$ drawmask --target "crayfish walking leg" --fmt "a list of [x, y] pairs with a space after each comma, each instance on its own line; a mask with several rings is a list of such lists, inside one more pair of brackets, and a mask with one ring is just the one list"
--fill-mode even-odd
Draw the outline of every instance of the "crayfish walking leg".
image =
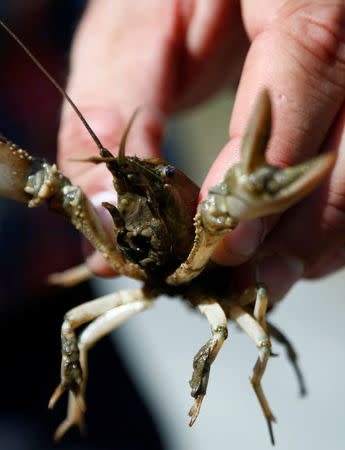
[[271, 345], [268, 333], [267, 334], [264, 315], [265, 316], [267, 305], [267, 293], [265, 287], [261, 286], [256, 289], [256, 304], [254, 308], [254, 317], [235, 302], [231, 301], [229, 303], [228, 315], [230, 319], [237, 323], [238, 326], [253, 340], [257, 346], [259, 351], [259, 356], [253, 370], [253, 374], [250, 380], [267, 421], [272, 444], [274, 444], [274, 438], [272, 428], [272, 423], [276, 420], [269, 406], [261, 386], [261, 380], [265, 370], [270, 353]]
[[[68, 412], [65, 421], [60, 425], [55, 434], [55, 440], [59, 440], [71, 426], [78, 425], [83, 433], [83, 413], [86, 409], [84, 399], [87, 375], [87, 352], [96, 342], [130, 317], [152, 306], [152, 299], [156, 297], [148, 289], [140, 288], [110, 294], [100, 298], [86, 303], [74, 308], [67, 313], [63, 322], [61, 335], [62, 347], [61, 381], [50, 399], [49, 408], [53, 408], [56, 402], [64, 391], [70, 390]], [[78, 339], [74, 330], [81, 325], [92, 320], [90, 325], [83, 330]]]
[[205, 397], [209, 376], [210, 368], [224, 342], [228, 335], [227, 318], [220, 304], [213, 299], [207, 299], [204, 299], [203, 303], [198, 305], [199, 310], [207, 317], [212, 331], [212, 336], [204, 346], [199, 351], [194, 358], [193, 363], [193, 374], [190, 383], [192, 390], [191, 395], [195, 398], [195, 402], [189, 412], [191, 419], [189, 425], [192, 426], [198, 416], [203, 398]]

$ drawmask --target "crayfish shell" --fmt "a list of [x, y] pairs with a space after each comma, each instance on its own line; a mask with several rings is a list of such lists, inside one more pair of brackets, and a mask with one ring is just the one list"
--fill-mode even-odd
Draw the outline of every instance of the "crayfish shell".
[[24, 150], [1, 135], [0, 136], [0, 195], [18, 201], [27, 203], [30, 199], [30, 197], [24, 190], [27, 182], [27, 178], [30, 173], [33, 162], [33, 158]]

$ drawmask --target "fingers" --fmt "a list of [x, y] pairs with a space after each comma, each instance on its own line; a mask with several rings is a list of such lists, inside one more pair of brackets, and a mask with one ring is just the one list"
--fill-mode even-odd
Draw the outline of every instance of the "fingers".
[[[170, 70], [176, 45], [176, 14], [173, 1], [164, 4], [156, 0], [148, 0], [139, 4], [135, 1], [105, 0], [101, 2], [91, 1], [77, 31], [71, 54], [71, 71], [67, 89], [73, 101], [77, 104], [104, 146], [111, 151], [117, 148], [125, 125], [136, 107], [146, 104], [145, 112], [139, 116], [128, 139], [127, 152], [143, 157], [158, 156], [164, 125], [162, 117], [169, 109], [170, 92], [174, 75]], [[75, 177], [84, 184], [89, 194], [97, 191], [110, 181], [108, 177], [101, 185], [85, 182], [82, 175], [86, 167], [68, 163], [69, 158], [83, 158], [96, 154], [97, 148], [68, 104], [63, 107], [59, 137], [59, 152], [60, 164], [75, 183]], [[94, 172], [100, 172], [99, 168]]]
[[[104, 146], [111, 150], [117, 147], [121, 133], [134, 109], [140, 105], [148, 106], [145, 116], [141, 114], [129, 136], [127, 152], [143, 157], [158, 156], [163, 129], [162, 114], [167, 116], [172, 109], [178, 109], [194, 103], [207, 96], [227, 80], [237, 78], [248, 43], [240, 18], [240, 8], [237, 0], [216, 0], [211, 3], [206, 0], [196, 2], [171, 0], [163, 3], [159, 0], [146, 0], [139, 3], [135, 0], [106, 0], [99, 2], [92, 0], [89, 5], [77, 31], [71, 54], [71, 71], [67, 91], [84, 114]], [[73, 180], [85, 170], [79, 166], [67, 164], [67, 158], [94, 155], [96, 147], [70, 107], [65, 104], [63, 108], [59, 138], [60, 165]], [[224, 59], [229, 53], [233, 57], [224, 66]]]
[[320, 277], [340, 268], [345, 262], [345, 254], [344, 249], [345, 237], [345, 181], [344, 177], [345, 169], [345, 107], [344, 105], [324, 147], [327, 152], [331, 149], [339, 154], [333, 171], [325, 182], [309, 197], [283, 214], [280, 219], [279, 225], [273, 229], [259, 248], [253, 261], [238, 268], [237, 275], [241, 285], [251, 282], [264, 282], [268, 287], [272, 301], [281, 299], [295, 282], [304, 277], [311, 278]]
[[[127, 152], [143, 157], [158, 156], [162, 137], [164, 117], [173, 109], [177, 109], [196, 102], [213, 92], [226, 80], [237, 77], [248, 43], [240, 18], [240, 8], [237, 0], [216, 0], [210, 4], [207, 0], [197, 2], [172, 0], [163, 3], [159, 0], [146, 0], [139, 3], [135, 0], [106, 0], [99, 2], [91, 0], [77, 31], [71, 54], [71, 71], [67, 89], [72, 99], [79, 107], [103, 145], [111, 150], [116, 149], [122, 132], [131, 114], [139, 105], [147, 105], [146, 113], [139, 117], [128, 139]], [[59, 136], [59, 164], [73, 182], [78, 181], [89, 195], [110, 183], [107, 177], [101, 181], [101, 187], [85, 180], [85, 166], [70, 164], [67, 159], [86, 157], [96, 153], [96, 147], [70, 106], [65, 103], [63, 108]], [[224, 57], [230, 53], [233, 57], [224, 66]], [[101, 169], [97, 168], [93, 172], [98, 175]]]
[[[249, 111], [256, 97], [256, 93], [265, 85], [271, 94], [274, 121], [268, 156], [273, 164], [290, 165], [312, 156], [318, 152], [344, 100], [345, 92], [345, 46], [343, 42], [344, 34], [345, 6], [343, 1], [333, 2], [303, 2], [299, 0], [284, 1], [284, 7], [277, 9], [271, 23], [252, 23], [253, 19], [248, 18], [249, 33], [254, 39], [246, 61], [230, 125], [230, 136], [242, 135]], [[252, 9], [252, 2], [244, 1], [248, 6], [244, 10], [249, 16]], [[263, 0], [263, 7], [270, 8], [275, 2]]]
[[[267, 158], [270, 163], [282, 167], [294, 164], [309, 158], [318, 153], [345, 99], [345, 48], [344, 41], [345, 5], [343, 1], [325, 2], [291, 0], [286, 2], [277, 2], [273, 0], [262, 0], [254, 3], [249, 0], [243, 0], [242, 5], [243, 19], [252, 42], [244, 67], [230, 123], [230, 142], [223, 150], [208, 176], [201, 194], [205, 195], [205, 186], [211, 186], [220, 181], [227, 167], [239, 159], [238, 150], [251, 109], [259, 91], [265, 86], [270, 92], [272, 103], [273, 126], [271, 138], [268, 145]], [[270, 218], [253, 226], [243, 225], [246, 229], [230, 234], [227, 238], [225, 249], [218, 256], [217, 261], [232, 264], [241, 263], [252, 255], [265, 238], [278, 219]], [[247, 248], [243, 255], [236, 252], [238, 248], [244, 247], [243, 240], [250, 242], [251, 253]], [[305, 209], [309, 203], [304, 204]]]
[[[168, 111], [174, 74], [172, 61], [176, 45], [176, 14], [174, 2], [163, 2], [155, 0], [148, 0], [144, 2], [115, 0], [105, 0], [101, 2], [93, 0], [89, 2], [88, 7], [78, 29], [74, 42], [71, 55], [71, 70], [67, 90], [70, 96], [79, 108], [103, 146], [116, 155], [124, 128], [134, 110], [139, 106], [146, 106], [136, 120], [129, 134], [126, 146], [126, 154], [135, 154], [141, 157], [154, 157], [159, 155], [164, 126], [164, 116]], [[102, 164], [94, 165], [70, 161], [97, 155], [98, 148], [71, 107], [66, 102], [63, 107], [58, 141], [59, 153], [59, 166], [71, 180], [82, 188], [101, 214], [109, 230], [114, 229], [110, 216], [101, 205], [103, 201], [109, 201], [114, 204], [116, 200], [111, 175]], [[86, 246], [87, 261], [92, 271], [104, 277], [113, 273], [102, 256]]]
[[180, 2], [184, 25], [184, 35], [183, 44], [179, 55], [177, 77], [173, 101], [173, 107], [175, 111], [189, 107], [201, 102], [215, 92], [220, 87], [230, 83], [237, 85], [249, 44], [248, 38], [243, 26], [241, 17], [240, 4], [237, 0], [205, 0], [191, 1], [187, 0]]
[[[325, 145], [326, 149], [335, 149], [338, 153], [337, 162], [329, 178], [311, 196], [294, 207], [282, 216], [278, 226], [273, 230], [258, 251], [258, 281], [264, 282], [270, 286], [274, 299], [280, 299], [298, 278], [305, 277], [311, 277], [322, 276], [338, 268], [345, 263], [344, 253], [345, 233], [345, 180], [344, 176], [345, 170], [345, 107], [343, 107], [335, 126]], [[295, 274], [295, 278], [283, 286], [279, 283], [286, 278], [286, 273], [276, 258], [287, 258], [291, 261], [295, 261], [295, 266], [299, 266], [301, 272]], [[272, 273], [274, 265], [275, 279], [273, 280]]]
[[[79, 108], [103, 146], [116, 154], [122, 133], [132, 113], [138, 106], [145, 105], [144, 111], [136, 120], [129, 134], [126, 146], [126, 154], [136, 154], [142, 158], [159, 156], [165, 119], [171, 110], [189, 102], [195, 102], [201, 94], [203, 98], [229, 76], [229, 70], [218, 70], [223, 64], [223, 55], [229, 47], [243, 59], [245, 43], [241, 50], [235, 35], [244, 36], [243, 28], [239, 19], [239, 6], [237, 1], [216, 0], [211, 4], [205, 0], [199, 2], [170, 0], [166, 3], [159, 0], [129, 1], [115, 0], [91, 0], [77, 31], [71, 54], [71, 71], [67, 88], [68, 93]], [[82, 159], [98, 153], [97, 146], [71, 107], [66, 102], [63, 106], [59, 136], [59, 166], [74, 184], [78, 184], [96, 205], [100, 206], [113, 190], [111, 177], [103, 165], [94, 166], [89, 164], [72, 162], [71, 159]], [[91, 255], [88, 260], [93, 270], [99, 272], [99, 256]], [[103, 264], [100, 273], [104, 275], [105, 269]], [[239, 66], [234, 65], [236, 73]]]

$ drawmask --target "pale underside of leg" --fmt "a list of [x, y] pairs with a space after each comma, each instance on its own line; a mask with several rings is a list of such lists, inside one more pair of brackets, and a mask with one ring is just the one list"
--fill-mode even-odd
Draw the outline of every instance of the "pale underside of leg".
[[206, 301], [198, 306], [199, 310], [205, 315], [210, 325], [212, 333], [212, 337], [208, 341], [199, 351], [194, 358], [193, 363], [193, 374], [190, 383], [192, 390], [191, 395], [195, 398], [195, 402], [189, 412], [191, 419], [189, 425], [192, 426], [198, 416], [203, 399], [206, 393], [210, 370], [211, 365], [215, 359], [219, 351], [228, 335], [227, 320], [226, 316], [221, 306], [213, 299], [206, 299]]
[[266, 419], [268, 426], [272, 444], [274, 444], [274, 440], [272, 428], [272, 423], [275, 419], [271, 411], [261, 386], [261, 380], [265, 370], [270, 353], [271, 344], [266, 329], [265, 316], [267, 305], [267, 300], [266, 289], [263, 287], [256, 288], [257, 294], [256, 299], [256, 303], [254, 307], [254, 317], [235, 302], [228, 302], [228, 317], [238, 325], [255, 343], [259, 350], [259, 356], [253, 370], [253, 374], [250, 380]]
[[[154, 297], [149, 295], [144, 289], [133, 289], [111, 294], [79, 306], [69, 311], [62, 327], [62, 340], [63, 344], [62, 353], [61, 382], [55, 391], [49, 403], [49, 407], [53, 408], [59, 397], [66, 389], [70, 390], [67, 416], [55, 433], [55, 439], [59, 440], [71, 426], [77, 425], [82, 433], [84, 432], [83, 415], [85, 408], [84, 398], [87, 376], [87, 350], [100, 339], [132, 316], [152, 306]], [[77, 341], [74, 328], [95, 318], [84, 330]], [[68, 367], [72, 366], [73, 370]]]
[[[291, 343], [285, 335], [275, 326], [269, 322], [265, 323], [264, 318], [262, 325], [268, 333], [268, 334], [285, 347], [288, 359], [292, 366], [296, 375], [299, 387], [299, 391], [301, 396], [306, 395], [307, 391], [305, 382], [303, 374], [299, 366], [298, 361], [298, 357], [296, 352]], [[245, 306], [251, 303], [256, 299], [258, 288], [254, 286], [251, 286], [244, 291], [236, 301], [240, 306]], [[259, 304], [255, 306], [258, 308]], [[254, 314], [255, 317], [255, 311]]]
[[196, 237], [192, 248], [186, 261], [180, 265], [180, 267], [172, 274], [166, 280], [168, 284], [174, 285], [178, 285], [189, 282], [199, 275], [202, 271], [211, 257], [215, 249], [224, 237], [232, 229], [225, 229], [216, 233], [209, 233], [201, 224], [201, 218], [199, 212], [195, 217], [195, 221]]
[[91, 278], [93, 274], [88, 267], [86, 263], [85, 263], [75, 266], [61, 272], [56, 272], [49, 275], [47, 280], [49, 284], [64, 287], [71, 287], [83, 282]]
[[267, 291], [266, 287], [262, 286], [258, 286], [256, 289], [256, 298], [255, 302], [253, 316], [265, 330], [267, 334], [266, 326], [266, 322], [265, 317], [267, 309], [268, 303]]
[[96, 318], [109, 310], [118, 306], [142, 300], [146, 300], [155, 298], [155, 295], [142, 287], [142, 288], [131, 289], [109, 294], [93, 300], [84, 303], [68, 311], [65, 316], [65, 321], [67, 321], [73, 329]]

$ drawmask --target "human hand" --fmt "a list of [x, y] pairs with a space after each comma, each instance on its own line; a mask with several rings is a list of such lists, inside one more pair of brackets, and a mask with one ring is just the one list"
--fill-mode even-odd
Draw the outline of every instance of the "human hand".
[[247, 56], [236, 98], [230, 125], [230, 140], [211, 169], [203, 186], [212, 185], [222, 176], [223, 168], [233, 163], [255, 97], [262, 86], [266, 86], [270, 92], [273, 111], [273, 128], [267, 154], [270, 163], [282, 167], [293, 165], [325, 151], [338, 151], [337, 161], [330, 176], [314, 193], [279, 217], [272, 216], [241, 224], [232, 234], [228, 235], [214, 256], [215, 260], [223, 264], [235, 264], [253, 258], [237, 270], [237, 278], [247, 284], [250, 278], [268, 284], [272, 299], [280, 299], [296, 281], [303, 277], [320, 277], [342, 266], [345, 262], [344, 241], [344, 206], [345, 183], [344, 174], [345, 142], [343, 138], [345, 114], [344, 105], [345, 92], [344, 61], [345, 54], [344, 39], [345, 2], [307, 2], [295, 1], [279, 2], [266, 0], [256, 3], [254, 11], [252, 1], [242, 2], [244, 23], [252, 43]]
[[[129, 116], [139, 104], [151, 105], [153, 110], [162, 111], [166, 116], [179, 109], [198, 103], [226, 82], [237, 79], [243, 61], [246, 57], [230, 126], [231, 138], [213, 165], [203, 185], [202, 196], [207, 195], [207, 189], [222, 179], [225, 169], [239, 160], [238, 152], [245, 125], [258, 92], [264, 85], [271, 94], [274, 122], [268, 153], [269, 163], [282, 166], [295, 164], [327, 149], [339, 150], [344, 121], [343, 104], [345, 95], [343, 27], [345, 14], [343, 2], [315, 2], [261, 0], [257, 2], [242, 1], [242, 25], [239, 2], [226, 0], [177, 1], [146, 0], [142, 2], [105, 0], [101, 3], [92, 0], [80, 25], [73, 47], [68, 91], [83, 112], [104, 146], [111, 150], [116, 147]], [[275, 299], [281, 297], [296, 280], [303, 276], [320, 276], [343, 264], [345, 257], [342, 247], [344, 195], [345, 185], [341, 175], [344, 156], [340, 150], [337, 162], [329, 179], [313, 194], [281, 217], [271, 217], [243, 223], [226, 238], [214, 256], [218, 263], [236, 265], [253, 259], [258, 279], [267, 283]], [[64, 106], [60, 134], [60, 167], [95, 200], [113, 191], [110, 178], [101, 166], [89, 168], [67, 162], [68, 158], [86, 157], [95, 153], [95, 147], [71, 110]], [[163, 124], [159, 114], [147, 112], [140, 117], [128, 141], [127, 152], [143, 157], [150, 157], [159, 155]], [[239, 278], [250, 278], [253, 266], [252, 261], [238, 268]], [[93, 271], [106, 275], [107, 268], [92, 257], [90, 261]], [[248, 42], [246, 32], [252, 44], [247, 55]]]
[[[125, 2], [112, 0], [100, 2], [91, 1], [78, 30], [71, 55], [71, 72], [67, 91], [78, 106], [105, 147], [116, 152], [123, 130], [135, 108], [139, 105], [149, 105], [137, 118], [129, 135], [126, 147], [126, 154], [136, 154], [141, 157], [151, 157], [159, 155], [164, 125], [162, 116], [200, 101], [232, 77], [237, 79], [240, 72], [238, 63], [229, 61], [226, 68], [223, 60], [230, 52], [236, 60], [242, 61], [246, 52], [248, 43], [241, 24], [238, 20], [239, 5], [229, 5], [228, 1], [215, 1], [210, 8], [208, 2], [198, 2], [198, 11], [194, 12], [192, 2], [146, 0], [139, 3], [135, 0]], [[72, 164], [70, 159], [86, 158], [97, 153], [97, 148], [70, 106], [64, 104], [59, 137], [59, 165], [72, 182], [81, 186], [88, 196], [99, 206], [103, 200], [113, 201], [114, 192], [110, 176], [103, 165]], [[110, 274], [110, 268], [101, 262], [100, 255], [87, 258], [93, 271], [102, 275]]]

